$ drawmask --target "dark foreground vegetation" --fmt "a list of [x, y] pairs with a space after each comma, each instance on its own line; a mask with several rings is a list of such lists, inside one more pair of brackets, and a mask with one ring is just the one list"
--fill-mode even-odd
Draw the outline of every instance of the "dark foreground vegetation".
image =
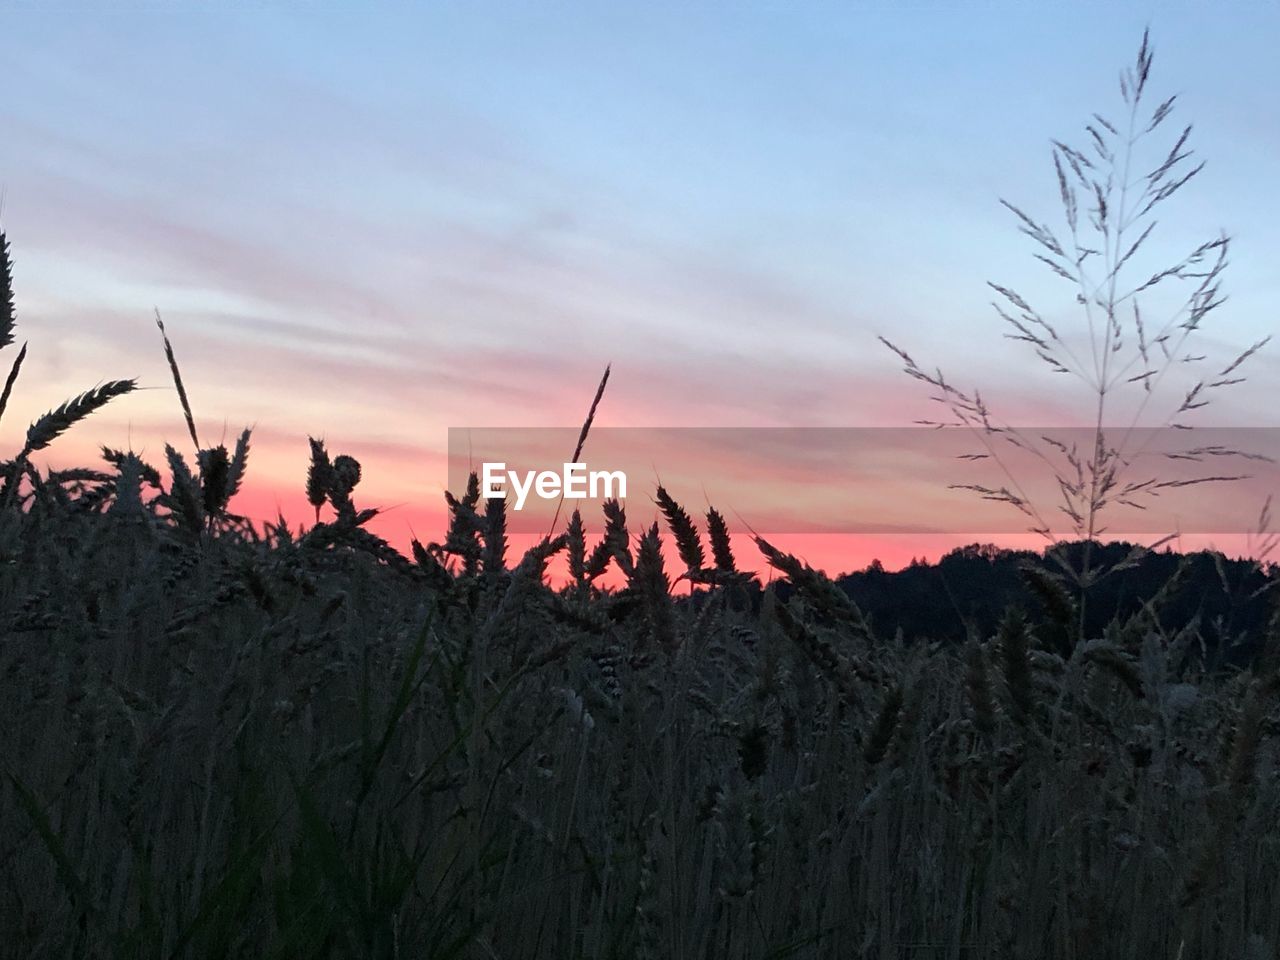
[[[675, 598], [656, 526], [635, 537], [612, 502], [602, 536], [588, 536], [574, 514], [565, 534], [519, 558], [505, 556], [501, 509], [480, 510], [475, 489], [453, 500], [450, 536], [403, 557], [362, 528], [370, 515], [351, 502], [359, 465], [314, 446], [309, 490], [327, 517], [299, 535], [282, 524], [260, 531], [226, 511], [247, 459], [247, 436], [236, 451], [203, 449], [192, 471], [171, 451], [169, 479], [131, 455], [104, 450], [111, 469], [24, 473], [0, 519], [0, 930], [0, 954], [15, 957], [662, 957], [1270, 957], [1280, 939], [1280, 794], [1274, 750], [1277, 636], [1251, 612], [1247, 656], [1222, 657], [1224, 636], [1178, 606], [1207, 589], [1270, 587], [1270, 575], [1229, 563], [1147, 556], [1177, 571], [1098, 630], [1081, 630], [1076, 599], [1042, 562], [973, 549], [914, 572], [919, 578], [978, 562], [994, 585], [1016, 574], [1027, 601], [959, 641], [902, 633], [883, 610], [872, 627], [847, 592], [761, 541], [781, 581], [766, 590], [739, 572], [716, 514], [707, 550], [682, 508], [658, 492], [681, 563], [697, 572], [696, 601]], [[883, 607], [909, 576], [869, 573], [845, 584]], [[567, 553], [573, 582], [554, 590], [543, 581], [547, 560]], [[592, 583], [608, 567], [620, 568], [627, 586], [603, 591]], [[936, 614], [952, 601], [926, 595]]]

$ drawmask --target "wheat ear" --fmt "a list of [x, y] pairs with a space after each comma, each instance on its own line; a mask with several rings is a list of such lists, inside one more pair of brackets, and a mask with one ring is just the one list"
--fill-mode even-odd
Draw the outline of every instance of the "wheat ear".
[[0, 420], [2, 418], [14, 384], [27, 353], [27, 344], [24, 343], [12, 366], [4, 386], [3, 391], [0, 395]]
[[659, 485], [656, 493], [657, 503], [676, 541], [679, 555], [686, 568], [686, 574], [692, 582], [700, 576], [705, 565], [705, 554], [699, 533], [691, 518], [681, 505], [672, 498], [662, 485]]
[[0, 230], [0, 349], [13, 343], [13, 329], [15, 325], [15, 309], [12, 278], [12, 268], [9, 252], [9, 245], [4, 232]]
[[166, 357], [174, 380], [191, 438], [197, 450], [200, 448], [192, 412], [172, 347], [166, 332], [164, 324], [157, 309], [156, 314], [156, 323], [162, 335]]
[[136, 379], [110, 381], [96, 388], [85, 392], [47, 413], [29, 426], [25, 446], [17, 459], [23, 460], [30, 454], [46, 447], [56, 438], [76, 423], [82, 420], [114, 398], [128, 393], [136, 388]]
[[[611, 372], [611, 363], [607, 365], [583, 424], [570, 462], [577, 463], [584, 447], [588, 434], [604, 392]], [[554, 534], [563, 503], [563, 492], [561, 493], [548, 535], [548, 539]]]

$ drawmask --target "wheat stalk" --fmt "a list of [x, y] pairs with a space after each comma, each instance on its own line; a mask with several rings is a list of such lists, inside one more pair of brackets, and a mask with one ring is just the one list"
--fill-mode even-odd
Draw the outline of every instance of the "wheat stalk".
[[[611, 364], [607, 364], [580, 431], [571, 460], [572, 463], [578, 463], [590, 430], [610, 376]], [[554, 534], [563, 503], [564, 497], [562, 490], [548, 534], [548, 538]]]
[[15, 382], [27, 353], [27, 344], [24, 343], [17, 356], [6, 379], [0, 398], [0, 419], [2, 419]]
[[4, 231], [0, 229], [0, 350], [14, 342], [13, 331], [15, 324], [15, 306], [12, 267], [9, 242]]
[[102, 407], [114, 398], [128, 394], [136, 388], [136, 379], [110, 381], [83, 393], [47, 413], [31, 424], [28, 430], [24, 447], [18, 458], [22, 460], [31, 454], [45, 448], [54, 440], [71, 427]]
[[185, 418], [194, 445], [198, 451], [200, 446], [191, 409], [175, 356], [162, 319], [158, 310], [155, 311], [155, 319], [162, 336], [166, 358], [176, 387]]
[[706, 514], [708, 536], [711, 543], [714, 562], [718, 573], [733, 574], [737, 572], [735, 559], [732, 550], [731, 541], [727, 524], [723, 516], [713, 507], [709, 507]]
[[326, 501], [333, 482], [333, 467], [323, 441], [309, 437], [311, 456], [306, 482], [306, 495], [309, 503], [314, 507], [316, 522], [319, 523], [319, 511]]
[[686, 568], [686, 575], [691, 582], [699, 578], [705, 565], [705, 557], [703, 547], [699, 533], [688, 513], [672, 498], [662, 485], [658, 485], [656, 493], [656, 501], [664, 517], [676, 540], [679, 555]]

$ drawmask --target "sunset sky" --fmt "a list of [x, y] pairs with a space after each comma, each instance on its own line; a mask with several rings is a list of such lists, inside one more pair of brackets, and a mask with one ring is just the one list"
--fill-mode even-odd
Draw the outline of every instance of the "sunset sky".
[[[1154, 95], [1180, 94], [1179, 111], [1207, 168], [1162, 217], [1159, 250], [1181, 252], [1224, 229], [1234, 237], [1228, 304], [1206, 324], [1203, 351], [1226, 359], [1279, 326], [1280, 10], [1275, 4], [723, 3], [677, 4], [33, 3], [0, 1], [2, 224], [13, 246], [19, 339], [30, 352], [0, 431], [7, 451], [37, 415], [102, 380], [137, 376], [146, 390], [121, 399], [54, 445], [40, 464], [90, 463], [99, 444], [131, 446], [159, 464], [165, 442], [190, 447], [152, 314], [165, 316], [205, 444], [256, 427], [242, 512], [307, 520], [302, 491], [310, 433], [365, 465], [357, 503], [393, 507], [374, 528], [397, 544], [439, 536], [448, 427], [577, 426], [607, 362], [614, 370], [597, 422], [603, 426], [903, 426], [932, 412], [926, 394], [875, 339], [882, 333], [1027, 424], [1076, 423], [1088, 400], [1003, 338], [984, 280], [1012, 284], [1068, 326], [1073, 306], [997, 200], [1005, 196], [1045, 219], [1059, 216], [1048, 138], [1075, 139], [1092, 111], [1118, 113], [1117, 76], [1149, 24], [1155, 48]], [[1280, 352], [1272, 348], [1215, 416], [1219, 425], [1274, 425]], [[893, 562], [923, 551], [918, 541], [863, 545]], [[672, 491], [700, 504], [703, 490]]]

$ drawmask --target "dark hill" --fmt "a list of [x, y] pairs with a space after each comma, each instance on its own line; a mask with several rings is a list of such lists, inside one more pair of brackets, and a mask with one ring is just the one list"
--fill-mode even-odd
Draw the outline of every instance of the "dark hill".
[[[1206, 552], [1183, 554], [1166, 551], [1145, 553], [1130, 564], [1122, 563], [1135, 547], [1130, 543], [1093, 544], [1093, 566], [1110, 571], [1090, 588], [1085, 606], [1085, 635], [1096, 636], [1116, 617], [1126, 619], [1169, 586], [1158, 607], [1159, 624], [1172, 633], [1188, 626], [1198, 629], [1207, 647], [1238, 663], [1249, 658], [1267, 628], [1274, 609], [1271, 595], [1277, 567]], [[916, 563], [898, 572], [887, 572], [876, 563], [863, 570], [839, 577], [837, 583], [871, 618], [880, 634], [890, 634], [900, 628], [905, 636], [962, 642], [971, 627], [984, 636], [994, 631], [1006, 609], [1017, 608], [1038, 619], [1045, 614], [1043, 602], [1029, 584], [1023, 569], [1032, 564], [1049, 571], [1062, 569], [1044, 555], [975, 544], [949, 552], [935, 564]], [[1079, 569], [1083, 542], [1059, 546], [1060, 554], [1075, 569]]]

